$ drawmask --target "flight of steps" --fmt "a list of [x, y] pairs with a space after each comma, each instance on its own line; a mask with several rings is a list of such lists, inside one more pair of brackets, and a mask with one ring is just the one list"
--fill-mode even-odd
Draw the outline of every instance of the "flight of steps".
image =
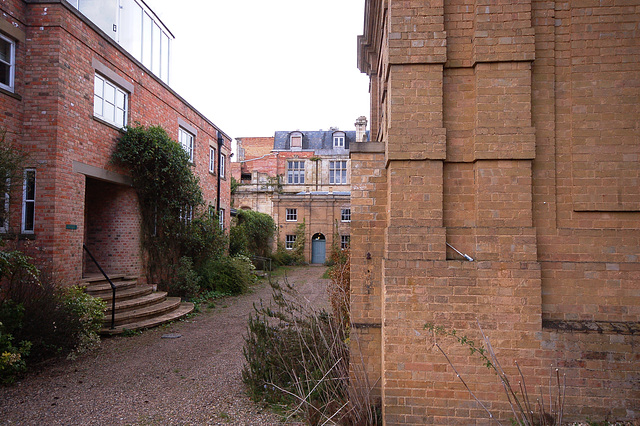
[[92, 296], [101, 298], [107, 302], [107, 308], [104, 319], [104, 325], [100, 333], [108, 335], [121, 334], [126, 330], [130, 331], [153, 327], [182, 317], [193, 311], [194, 307], [193, 303], [183, 302], [177, 297], [168, 297], [166, 292], [154, 292], [152, 285], [137, 285], [136, 278], [123, 275], [109, 276], [116, 288], [115, 328], [111, 329], [112, 290], [110, 285], [102, 275], [97, 275], [84, 278], [81, 284], [86, 286], [86, 292]]

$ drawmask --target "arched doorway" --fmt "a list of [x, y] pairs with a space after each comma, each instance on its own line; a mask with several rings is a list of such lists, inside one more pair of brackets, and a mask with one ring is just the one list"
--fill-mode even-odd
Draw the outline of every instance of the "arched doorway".
[[324, 264], [326, 257], [326, 240], [324, 235], [320, 233], [315, 233], [312, 238], [312, 255], [311, 264]]

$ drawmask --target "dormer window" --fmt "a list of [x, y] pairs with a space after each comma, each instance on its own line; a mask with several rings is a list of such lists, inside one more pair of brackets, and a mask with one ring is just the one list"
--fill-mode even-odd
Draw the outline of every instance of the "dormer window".
[[290, 136], [290, 147], [293, 148], [302, 148], [302, 133], [300, 132], [292, 132]]
[[336, 148], [344, 148], [345, 146], [345, 133], [343, 132], [337, 132], [333, 134], [333, 147]]

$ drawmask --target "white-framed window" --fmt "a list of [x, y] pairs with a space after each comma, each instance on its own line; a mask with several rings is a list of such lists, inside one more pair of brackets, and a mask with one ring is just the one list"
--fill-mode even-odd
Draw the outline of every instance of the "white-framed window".
[[285, 249], [289, 250], [293, 249], [296, 239], [296, 235], [286, 235], [285, 245]]
[[14, 88], [15, 62], [15, 42], [1, 34], [0, 35], [0, 87], [13, 92]]
[[179, 126], [179, 133], [178, 140], [180, 144], [185, 151], [189, 156], [189, 162], [192, 163], [194, 162], [194, 144], [195, 136], [191, 133]]
[[218, 214], [218, 218], [220, 229], [224, 230], [224, 226], [225, 210], [223, 209], [219, 209]]
[[341, 221], [344, 222], [350, 222], [351, 220], [351, 212], [350, 208], [342, 208], [341, 211]]
[[211, 147], [210, 148], [209, 168], [209, 172], [211, 173], [215, 173], [215, 166], [216, 152], [215, 148]]
[[226, 157], [224, 154], [220, 154], [220, 176], [221, 178], [225, 178], [225, 173]]
[[22, 216], [22, 222], [21, 229], [23, 233], [33, 233], [35, 228], [35, 203], [36, 181], [36, 169], [26, 169], [24, 173], [23, 193]]
[[10, 180], [8, 177], [5, 181], [5, 186], [2, 191], [4, 195], [3, 194], [4, 202], [0, 197], [0, 209], [2, 210], [2, 214], [0, 214], [0, 233], [4, 233], [8, 232], [9, 228], [9, 211], [10, 189]]
[[186, 206], [182, 208], [181, 207], [179, 217], [180, 221], [186, 224], [191, 222], [193, 217], [193, 207], [191, 206]]
[[293, 148], [302, 148], [302, 136], [303, 136], [301, 132], [293, 132], [290, 136], [290, 147]]
[[94, 79], [94, 116], [99, 118], [120, 128], [127, 126], [128, 93], [101, 75], [96, 73]]
[[343, 250], [348, 248], [350, 244], [350, 235], [341, 235], [341, 249], [343, 249]]
[[287, 161], [287, 184], [304, 184], [305, 180], [305, 160], [295, 160], [293, 161]]
[[333, 134], [333, 147], [336, 148], [344, 148], [345, 146], [345, 133], [341, 132], [338, 132]]
[[297, 209], [293, 208], [287, 208], [286, 211], [286, 221], [297, 221]]
[[329, 175], [331, 184], [347, 184], [347, 160], [340, 160], [338, 161], [330, 161]]

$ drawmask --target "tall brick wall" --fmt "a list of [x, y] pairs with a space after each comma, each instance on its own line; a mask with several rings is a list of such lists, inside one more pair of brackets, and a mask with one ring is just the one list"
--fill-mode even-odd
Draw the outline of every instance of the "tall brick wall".
[[[139, 235], [130, 232], [129, 226], [135, 219], [123, 222], [112, 221], [108, 229], [116, 232], [100, 236], [94, 235], [87, 225], [104, 221], [100, 212], [85, 211], [85, 198], [91, 201], [89, 205], [104, 205], [109, 203], [107, 195], [111, 189], [126, 199], [125, 205], [131, 204], [133, 195], [127, 188], [126, 172], [112, 163], [110, 159], [121, 131], [95, 118], [93, 114], [94, 74], [98, 71], [129, 90], [128, 124], [161, 125], [173, 139], [177, 140], [179, 126], [185, 126], [195, 134], [194, 172], [199, 178], [206, 202], [215, 206], [217, 199], [217, 174], [209, 172], [209, 146], [218, 150], [216, 127], [77, 12], [62, 2], [54, 0], [48, 2], [14, 1], [0, 5], [4, 20], [25, 33], [25, 38], [16, 42], [16, 85], [14, 93], [0, 93], [0, 108], [10, 119], [6, 124], [11, 140], [30, 153], [27, 166], [35, 168], [37, 172], [35, 230], [32, 245], [39, 247], [39, 257], [52, 263], [62, 282], [75, 283], [83, 274], [82, 243], [116, 239], [115, 234], [128, 236], [123, 248], [94, 247], [117, 269], [125, 269], [129, 273], [141, 273]], [[19, 234], [22, 194], [13, 195], [10, 209], [12, 234]], [[221, 182], [221, 207], [225, 209], [227, 226], [229, 219], [230, 201], [229, 186], [231, 174], [228, 170]], [[95, 186], [86, 183], [92, 177], [125, 187], [110, 188], [102, 199], [99, 193], [89, 193]], [[230, 140], [225, 134], [223, 150], [229, 163]], [[128, 216], [133, 210], [114, 211], [114, 216]], [[136, 255], [137, 261], [130, 261], [132, 255]], [[90, 216], [85, 224], [85, 213]]]
[[[359, 67], [371, 77], [372, 143], [352, 147], [353, 214], [352, 219], [352, 314], [355, 331], [351, 349], [363, 355], [352, 357], [353, 374], [366, 369], [381, 398], [385, 424], [484, 424], [485, 413], [462, 386], [444, 357], [434, 348], [434, 337], [423, 329], [426, 322], [440, 325], [481, 340], [476, 320], [488, 334], [505, 370], [514, 374], [513, 360], [519, 361], [530, 387], [547, 386], [551, 364], [567, 374], [566, 419], [640, 419], [639, 340], [640, 216], [637, 192], [640, 187], [638, 89], [640, 85], [640, 39], [636, 34], [640, 19], [638, 2], [498, 1], [473, 0], [425, 1], [370, 0], [366, 3], [364, 36], [359, 39]], [[506, 420], [512, 416], [500, 383], [468, 351], [448, 339], [438, 338], [473, 391], [495, 414]], [[467, 262], [457, 250], [474, 259]]]

